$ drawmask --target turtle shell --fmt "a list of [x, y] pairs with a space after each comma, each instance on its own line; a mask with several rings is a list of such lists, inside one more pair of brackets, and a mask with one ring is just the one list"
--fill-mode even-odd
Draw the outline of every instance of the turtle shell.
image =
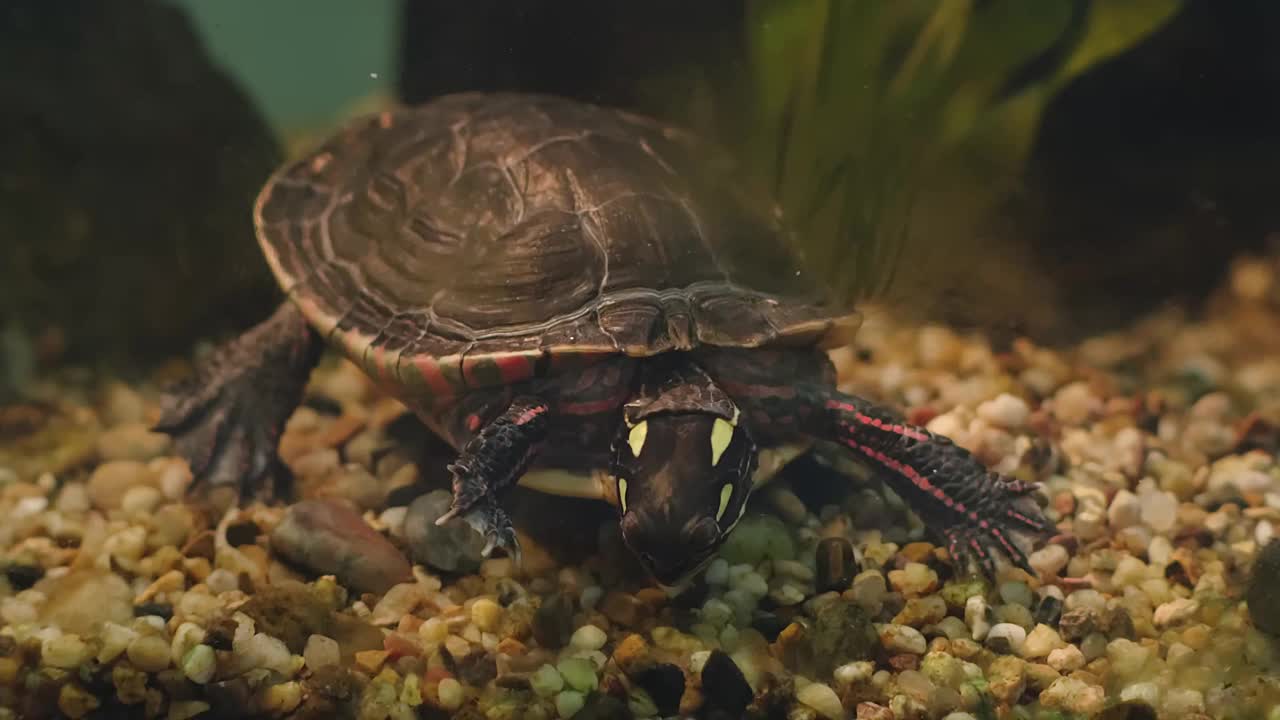
[[779, 344], [821, 344], [856, 326], [858, 316], [833, 307], [791, 251], [776, 211], [741, 192], [729, 162], [685, 132], [636, 115], [555, 97], [518, 94], [461, 94], [355, 121], [308, 155], [283, 167], [265, 184], [254, 209], [259, 242], [280, 284], [313, 325], [382, 383], [423, 398], [440, 399], [619, 354], [640, 357], [709, 345], [751, 348]]

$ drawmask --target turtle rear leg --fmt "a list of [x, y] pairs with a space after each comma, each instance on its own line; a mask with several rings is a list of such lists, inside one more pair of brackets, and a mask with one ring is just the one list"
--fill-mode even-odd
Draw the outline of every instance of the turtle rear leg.
[[[250, 494], [265, 498], [288, 497], [291, 493], [289, 472], [278, 458], [277, 447], [284, 424], [301, 401], [305, 385], [324, 348], [324, 342], [292, 303], [286, 301], [265, 321], [215, 351], [214, 355], [197, 369], [195, 377], [169, 389], [162, 401], [162, 414], [154, 430], [173, 436], [177, 452], [188, 460], [193, 476], [193, 489], [198, 486], [236, 485], [242, 497]], [[272, 474], [277, 476], [277, 483], [269, 482]]]

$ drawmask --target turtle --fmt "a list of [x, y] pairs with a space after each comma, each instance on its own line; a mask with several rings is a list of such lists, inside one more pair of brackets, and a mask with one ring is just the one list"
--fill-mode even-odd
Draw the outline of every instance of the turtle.
[[832, 295], [806, 265], [783, 214], [743, 179], [729, 153], [687, 130], [631, 112], [551, 95], [472, 91], [351, 120], [309, 153], [284, 165], [266, 181], [252, 210], [257, 240], [286, 297], [269, 318], [218, 348], [188, 383], [165, 394], [157, 430], [170, 434], [193, 470], [194, 487], [232, 485], [240, 495], [287, 496], [276, 443], [325, 348], [335, 347], [458, 452], [449, 465], [453, 501], [439, 524], [461, 519], [485, 537], [484, 555], [500, 549], [519, 560], [519, 542], [503, 503], [504, 491], [518, 483], [545, 492], [604, 500], [616, 506], [622, 539], [656, 582], [678, 588], [702, 569], [741, 520], [753, 490], [810, 447], [832, 448], [877, 470], [949, 549], [951, 556], [993, 575], [998, 556], [1031, 571], [1015, 533], [1044, 533], [1049, 527], [1028, 483], [999, 476], [950, 439], [904, 422], [894, 410], [837, 390], [829, 348], [848, 344], [861, 321], [858, 312]]

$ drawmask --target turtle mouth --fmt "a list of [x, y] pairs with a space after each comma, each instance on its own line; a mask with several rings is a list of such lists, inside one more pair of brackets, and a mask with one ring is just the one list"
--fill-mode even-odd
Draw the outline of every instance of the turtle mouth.
[[701, 573], [714, 557], [714, 552], [702, 558], [698, 562], [687, 569], [683, 569], [675, 579], [671, 580], [658, 577], [650, 567], [650, 574], [665, 593], [670, 597], [678, 596], [692, 587]]

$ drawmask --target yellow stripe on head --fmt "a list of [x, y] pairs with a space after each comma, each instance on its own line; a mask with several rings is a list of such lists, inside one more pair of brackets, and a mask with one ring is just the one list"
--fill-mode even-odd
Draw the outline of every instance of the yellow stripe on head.
[[711, 434], [712, 458], [712, 465], [715, 466], [719, 461], [731, 442], [734, 434], [734, 427], [730, 422], [720, 418], [716, 418], [714, 422]]
[[633, 457], [639, 457], [643, 448], [647, 434], [647, 422], [641, 422], [630, 429], [628, 439], [628, 443], [631, 449]]
[[732, 483], [725, 483], [722, 487], [720, 495], [719, 505], [716, 516], [716, 521], [719, 522], [725, 513], [733, 494], [734, 486]]

